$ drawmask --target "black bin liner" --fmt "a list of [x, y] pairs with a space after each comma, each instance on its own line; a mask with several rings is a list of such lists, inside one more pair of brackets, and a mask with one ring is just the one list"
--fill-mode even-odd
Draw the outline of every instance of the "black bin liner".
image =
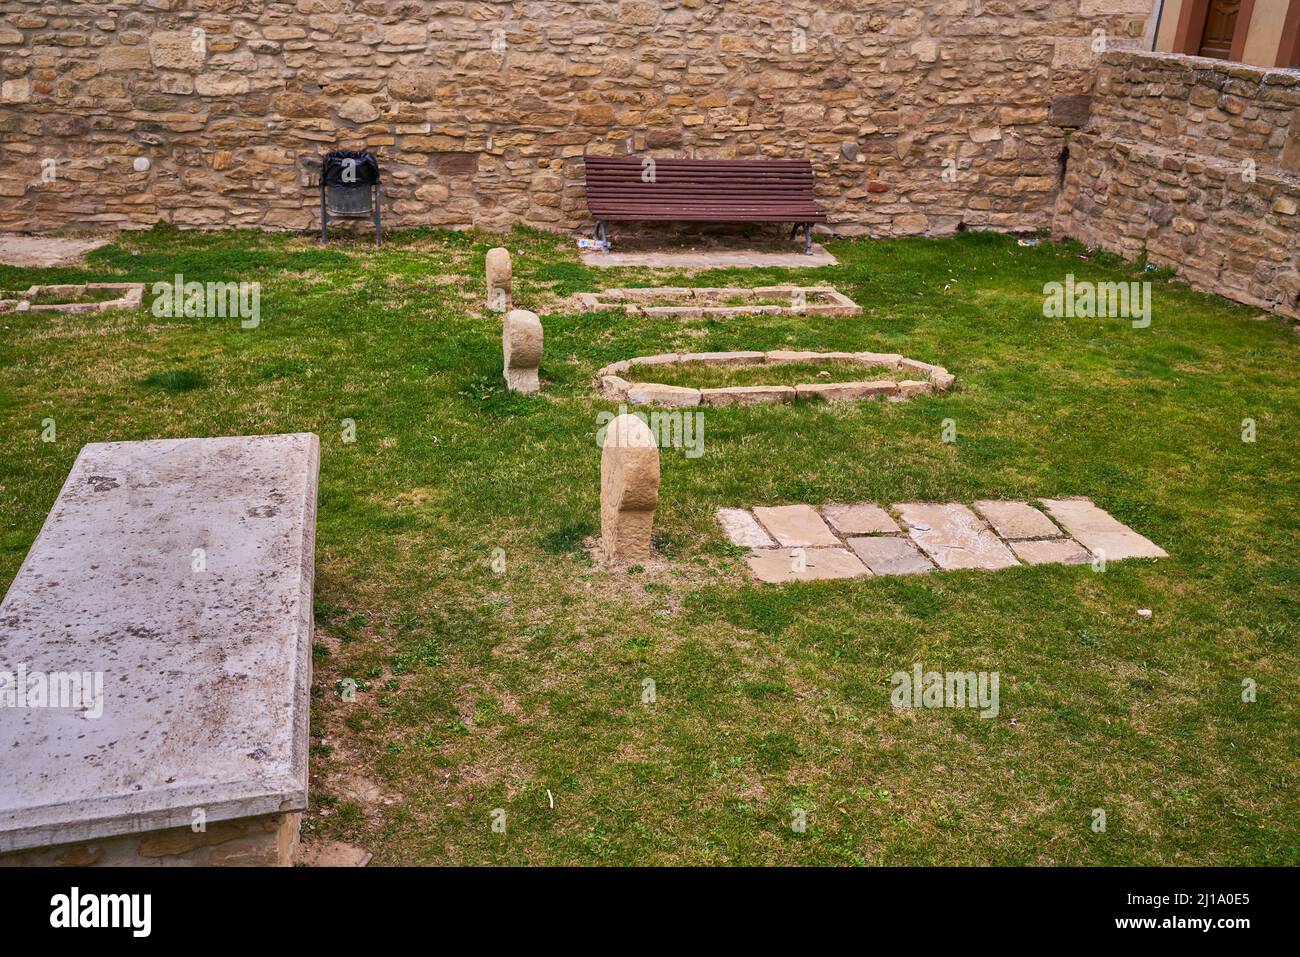
[[[379, 166], [376, 158], [372, 153], [364, 151], [340, 150], [326, 153], [322, 166], [322, 182], [328, 186], [335, 187], [370, 186], [380, 181]], [[344, 172], [349, 165], [348, 160], [354, 160], [355, 180], [344, 181]]]

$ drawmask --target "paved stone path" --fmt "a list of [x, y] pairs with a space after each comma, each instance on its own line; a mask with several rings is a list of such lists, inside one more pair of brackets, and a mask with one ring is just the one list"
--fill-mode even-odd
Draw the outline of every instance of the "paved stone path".
[[935, 569], [999, 569], [1018, 565], [1081, 564], [1100, 559], [1111, 561], [1134, 557], [1167, 558], [1166, 552], [1085, 498], [1040, 499], [1047, 513], [1024, 501], [976, 501], [973, 509], [961, 503], [899, 503], [886, 508], [871, 503], [830, 504], [818, 509], [805, 504], [718, 509], [717, 516], [731, 543], [751, 549], [746, 562], [760, 581], [776, 583], [827, 579], [927, 573]]

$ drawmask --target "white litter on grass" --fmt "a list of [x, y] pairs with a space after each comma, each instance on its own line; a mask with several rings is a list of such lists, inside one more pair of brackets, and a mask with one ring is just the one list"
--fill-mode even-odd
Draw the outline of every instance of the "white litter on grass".
[[1138, 616], [1145, 619], [1149, 619], [1152, 618], [1152, 610], [1148, 609], [1139, 609], [1137, 612]]

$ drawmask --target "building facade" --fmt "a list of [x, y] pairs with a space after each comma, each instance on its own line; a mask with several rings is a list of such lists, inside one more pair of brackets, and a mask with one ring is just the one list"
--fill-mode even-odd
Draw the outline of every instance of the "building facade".
[[1243, 62], [1254, 66], [1300, 68], [1300, 0], [1162, 0], [1158, 0], [1154, 15], [1157, 22], [1157, 51]]

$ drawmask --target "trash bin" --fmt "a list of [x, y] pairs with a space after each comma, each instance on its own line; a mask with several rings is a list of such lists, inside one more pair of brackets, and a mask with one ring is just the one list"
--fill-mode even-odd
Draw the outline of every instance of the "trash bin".
[[364, 151], [339, 150], [327, 153], [323, 159], [320, 178], [322, 233], [322, 243], [328, 240], [328, 224], [330, 219], [357, 219], [374, 218], [376, 245], [381, 245], [381, 182], [378, 162], [374, 154]]

